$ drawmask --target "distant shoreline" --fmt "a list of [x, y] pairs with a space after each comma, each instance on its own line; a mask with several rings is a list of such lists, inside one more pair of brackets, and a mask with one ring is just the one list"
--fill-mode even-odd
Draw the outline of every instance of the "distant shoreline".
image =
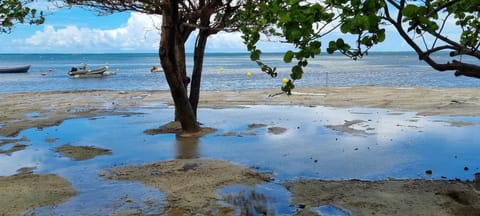
[[[0, 81], [1, 88], [0, 92], [28, 92], [73, 90], [80, 89], [102, 89], [126, 91], [136, 90], [168, 90], [168, 85], [163, 74], [151, 74], [150, 69], [154, 66], [160, 66], [160, 60], [157, 53], [120, 53], [108, 54], [99, 53], [95, 54], [28, 54], [0, 55], [1, 66], [15, 66], [28, 64], [32, 65], [29, 72], [24, 74], [2, 74]], [[453, 72], [438, 72], [419, 60], [417, 55], [412, 52], [373, 52], [368, 56], [356, 61], [339, 54], [329, 55], [323, 53], [319, 56], [309, 60], [301, 80], [294, 81], [297, 88], [360, 86], [418, 87], [449, 88], [480, 88], [480, 82], [474, 78], [455, 77]], [[290, 77], [292, 64], [283, 63], [283, 53], [265, 53], [262, 58], [265, 63], [277, 69], [278, 76], [274, 78], [263, 72], [255, 62], [251, 61], [249, 53], [235, 53], [206, 53], [202, 74], [202, 90], [223, 90], [228, 91], [247, 90], [280, 89], [282, 85], [282, 79]], [[102, 79], [73, 80], [66, 74], [74, 65], [78, 65], [84, 63], [91, 68], [100, 67], [108, 63], [110, 70], [115, 71], [117, 75]], [[186, 60], [187, 72], [190, 77], [193, 66], [192, 55], [188, 54]], [[439, 58], [443, 61], [448, 61], [447, 56]], [[252, 76], [247, 76], [249, 71]]]
[[[52, 52], [50, 53], [0, 53], [0, 55], [110, 55], [115, 54], [113, 55], [120, 54], [149, 54], [147, 55], [153, 54], [158, 55], [158, 52], [116, 52], [94, 53], [60, 53]], [[246, 52], [206, 52], [205, 55], [248, 55], [251, 53], [244, 51]], [[413, 54], [416, 52], [412, 51], [372, 51], [368, 53], [371, 54], [393, 54], [404, 53]], [[326, 51], [322, 51], [321, 55], [316, 58], [323, 56], [322, 55], [344, 56], [341, 53], [327, 54]], [[261, 54], [264, 55], [273, 55], [284, 54], [284, 52], [265, 52]], [[187, 52], [186, 54], [190, 56], [193, 56], [194, 52]], [[347, 59], [349, 58], [345, 56], [346, 60]], [[363, 58], [368, 58], [368, 56], [367, 56]]]

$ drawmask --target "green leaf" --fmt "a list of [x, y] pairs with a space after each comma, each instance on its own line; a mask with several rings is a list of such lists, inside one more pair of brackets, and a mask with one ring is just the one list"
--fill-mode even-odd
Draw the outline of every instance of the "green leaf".
[[284, 56], [284, 61], [285, 63], [289, 63], [291, 62], [293, 58], [295, 53], [292, 51], [290, 50], [286, 52]]
[[335, 43], [337, 48], [343, 48], [345, 45], [345, 43], [343, 39], [339, 38]]
[[299, 64], [300, 65], [303, 67], [306, 67], [308, 65], [308, 61], [306, 60], [302, 60], [304, 61], [300, 61]]
[[281, 89], [289, 95], [291, 95], [291, 91], [295, 88], [295, 86], [291, 80], [289, 80]]
[[292, 67], [292, 74], [290, 75], [293, 80], [297, 80], [302, 78], [303, 73], [303, 69], [298, 65], [294, 65], [296, 66]]
[[331, 41], [330, 40], [329, 45], [327, 49], [327, 53], [332, 54], [337, 50], [337, 47], [335, 41]]
[[381, 29], [381, 30], [377, 32], [378, 40], [378, 42], [383, 42], [385, 39], [386, 38], [385, 29]]
[[328, 47], [327, 50], [328, 55], [329, 54], [333, 54], [334, 53], [336, 49], [334, 48]]
[[302, 33], [298, 24], [299, 23], [288, 23], [290, 24], [286, 25], [285, 34], [286, 32], [286, 38], [289, 42], [293, 42], [295, 43], [299, 41], [302, 35]]
[[260, 59], [261, 51], [257, 49], [257, 50], [252, 51], [250, 57], [251, 60], [254, 61], [258, 60]]
[[419, 28], [415, 28], [415, 30], [417, 34], [421, 34], [422, 32], [423, 31]]
[[403, 7], [402, 14], [403, 16], [408, 17], [412, 17], [417, 15], [418, 7], [414, 5], [411, 4], [407, 5], [404, 9]]
[[314, 57], [314, 55], [319, 55], [321, 52], [321, 42], [319, 41], [314, 41], [310, 43], [311, 51], [312, 56], [310, 57]]
[[349, 32], [352, 26], [350, 22], [344, 22], [340, 27], [341, 32], [344, 33], [344, 34]]
[[289, 14], [285, 14], [281, 16], [280, 15], [279, 23], [287, 23], [291, 21], [291, 18]]
[[313, 41], [311, 44], [312, 47], [316, 49], [320, 49], [321, 46], [321, 42], [319, 41]]

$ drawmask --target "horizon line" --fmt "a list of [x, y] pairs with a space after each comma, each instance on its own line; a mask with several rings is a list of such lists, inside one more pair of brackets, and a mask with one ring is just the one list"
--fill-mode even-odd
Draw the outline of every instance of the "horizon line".
[[[158, 52], [87, 52], [83, 53], [71, 52], [43, 52], [21, 53], [1, 53], [0, 51], [0, 55], [9, 55], [36, 54], [42, 54], [63, 55], [83, 55], [104, 54], [158, 54]], [[244, 52], [240, 51], [236, 52], [222, 52], [216, 51], [214, 52], [205, 52], [205, 54], [251, 54], [248, 52]], [[370, 51], [367, 53], [415, 53], [415, 51]], [[284, 54], [284, 52], [262, 52], [262, 54]], [[332, 54], [329, 54], [325, 51], [319, 55], [323, 54], [334, 55], [338, 54], [343, 55], [340, 53], [336, 52]], [[193, 55], [195, 53], [191, 52], [188, 52], [185, 54], [189, 55]]]

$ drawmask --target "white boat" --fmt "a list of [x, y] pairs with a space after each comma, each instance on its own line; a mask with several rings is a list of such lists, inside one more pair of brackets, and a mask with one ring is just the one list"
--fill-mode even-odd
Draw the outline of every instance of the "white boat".
[[115, 72], [104, 72], [100, 73], [92, 73], [80, 74], [76, 74], [70, 77], [76, 78], [74, 79], [81, 78], [100, 78], [108, 76], [114, 75], [117, 73]]
[[86, 68], [86, 65], [84, 65], [79, 68], [73, 67], [72, 68], [68, 73], [70, 76], [83, 75], [101, 75], [107, 71], [108, 70], [108, 66], [106, 65], [102, 67], [94, 69], [90, 69], [92, 70]]

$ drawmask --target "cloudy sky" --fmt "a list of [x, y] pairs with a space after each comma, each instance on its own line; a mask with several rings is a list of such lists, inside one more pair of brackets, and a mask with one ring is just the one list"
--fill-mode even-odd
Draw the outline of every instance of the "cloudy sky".
[[[126, 52], [153, 53], [158, 51], [159, 37], [160, 17], [149, 16], [144, 14], [126, 12], [105, 16], [96, 16], [95, 12], [79, 8], [57, 9], [49, 12], [43, 25], [36, 26], [24, 25], [17, 25], [11, 34], [0, 34], [0, 53], [109, 53]], [[220, 33], [210, 37], [207, 46], [207, 52], [246, 52], [246, 48], [240, 37], [240, 33]], [[372, 51], [410, 51], [411, 49], [393, 31], [387, 34], [387, 41], [377, 47]], [[260, 46], [264, 52], [279, 52], [291, 48], [282, 43], [263, 41]], [[191, 37], [187, 44], [187, 52], [193, 52], [192, 46], [195, 38]]]

